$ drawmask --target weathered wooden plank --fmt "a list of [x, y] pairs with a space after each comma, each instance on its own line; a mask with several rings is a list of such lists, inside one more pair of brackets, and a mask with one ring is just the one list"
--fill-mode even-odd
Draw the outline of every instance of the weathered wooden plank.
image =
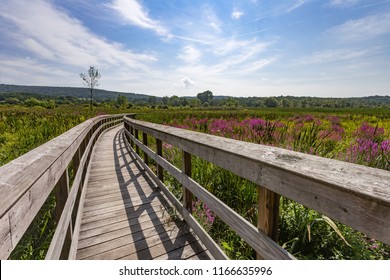
[[[128, 236], [140, 236], [140, 239], [144, 239], [147, 236], [151, 236], [153, 234], [147, 231], [149, 228], [154, 230], [151, 232], [156, 232], [156, 230], [159, 230], [159, 234], [166, 232], [166, 229], [168, 222], [164, 223], [159, 219], [151, 219], [151, 220], [140, 223], [135, 222], [127, 227], [105, 233], [98, 236], [94, 236], [89, 238], [81, 239], [79, 241], [79, 246], [78, 251], [81, 251], [81, 249], [86, 248], [93, 246], [113, 240], [115, 240], [121, 237]], [[144, 233], [148, 232], [148, 235]]]
[[215, 213], [255, 250], [260, 254], [268, 259], [291, 259], [295, 258], [282, 248], [263, 233], [258, 231], [254, 226], [244, 219], [229, 207], [206, 190], [200, 186], [200, 185], [167, 161], [153, 153], [149, 148], [142, 145], [139, 140], [133, 139], [134, 143], [139, 146], [144, 151], [150, 154], [151, 157], [155, 157], [153, 159], [173, 176], [182, 184], [188, 188], [192, 193], [209, 206], [210, 209]]
[[[162, 157], [163, 150], [162, 149], [162, 142], [161, 140], [156, 138], [156, 151], [157, 155], [161, 156]], [[162, 182], [164, 182], [163, 172], [163, 168], [157, 164], [157, 175], [158, 179]], [[132, 143], [134, 142], [131, 139]], [[126, 133], [128, 132], [126, 131], [125, 131]]]
[[[7, 216], [10, 224], [10, 234], [12, 249], [16, 246], [31, 222], [58, 181], [90, 129], [91, 129], [94, 123], [106, 116], [102, 116], [87, 121], [79, 125], [59, 136], [5, 165], [0, 168], [0, 219]], [[11, 253], [8, 249], [9, 244], [5, 243], [0, 243], [0, 251]], [[8, 226], [2, 223], [0, 226], [1, 233]]]
[[212, 163], [216, 164], [274, 192], [287, 197], [352, 227], [368, 235], [384, 242], [390, 244], [390, 192], [388, 185], [390, 181], [390, 172], [382, 170], [339, 161], [262, 145], [254, 144], [181, 129], [133, 120], [124, 119], [135, 128], [163, 141], [172, 144], [185, 151], [200, 157]]
[[[277, 243], [278, 235], [279, 206], [280, 196], [277, 194], [265, 188], [258, 186], [258, 221], [257, 228], [259, 229]], [[263, 259], [262, 255], [258, 253], [257, 255], [257, 259]]]
[[[180, 241], [184, 243], [182, 247], [175, 248], [175, 249], [170, 251], [165, 254], [161, 255], [157, 257], [153, 258], [153, 260], [185, 260], [192, 257], [202, 253], [206, 250], [198, 241], [200, 240], [193, 236], [191, 237], [189, 233], [187, 239], [182, 238]], [[204, 259], [205, 260], [209, 259], [213, 259], [206, 255]]]
[[[219, 260], [228, 259], [226, 255], [223, 251], [215, 242], [190, 213], [172, 193], [168, 189], [160, 179], [154, 174], [150, 168], [142, 163], [142, 159], [136, 154], [134, 154], [137, 159], [143, 166], [150, 176], [156, 183], [179, 212], [190, 226], [196, 234], [206, 246], [214, 258]], [[161, 168], [165, 168], [169, 171], [170, 168], [176, 168], [167, 161], [153, 152], [152, 150], [145, 146], [144, 152], [148, 153], [149, 156], [156, 160], [157, 158], [161, 159], [160, 162], [163, 162], [163, 166], [159, 165]], [[133, 142], [136, 141], [132, 135], [125, 131]], [[127, 142], [127, 148], [132, 149], [128, 144]]]
[[[143, 143], [143, 145], [148, 146], [148, 141], [147, 134], [143, 132], [142, 134], [143, 138], [142, 137]], [[144, 161], [147, 165], [149, 164], [148, 159], [148, 155], [146, 154], [144, 154]]]
[[[65, 171], [58, 182], [55, 187], [56, 197], [56, 214], [57, 224], [59, 221], [61, 216], [67, 200], [69, 192], [69, 178], [68, 169], [65, 169]], [[60, 259], [67, 259], [68, 255], [69, 255], [69, 251], [71, 244], [71, 238], [73, 229], [72, 228], [72, 219], [70, 219], [70, 221], [65, 238], [64, 243], [60, 257]]]
[[[182, 153], [182, 169], [183, 173], [187, 175], [189, 177], [191, 177], [192, 168], [191, 165], [191, 154], [188, 153], [184, 151]], [[190, 212], [192, 212], [192, 201], [193, 195], [184, 185], [183, 187], [183, 207], [184, 207]]]
[[[175, 259], [180, 259], [180, 251], [177, 250], [184, 247], [186, 243], [196, 243], [200, 240], [198, 238], [193, 236], [192, 234], [185, 231], [175, 230], [177, 231], [170, 231], [171, 235], [169, 239], [165, 241], [162, 240], [158, 237], [153, 239], [149, 241], [150, 238], [146, 240], [148, 247], [143, 249], [119, 258], [123, 260], [149, 260], [157, 258], [161, 256], [174, 254]], [[174, 259], [169, 257], [168, 257], [170, 259]]]
[[[161, 224], [159, 225], [153, 226], [146, 228], [142, 231], [135, 232], [115, 239], [103, 242], [96, 245], [92, 246], [79, 250], [78, 257], [80, 260], [85, 258], [90, 259], [117, 259], [130, 254], [136, 253], [136, 251], [148, 247], [146, 240], [147, 238], [152, 239], [156, 237], [159, 238], [160, 235], [167, 232], [173, 234], [178, 230], [172, 230], [172, 226], [168, 224]], [[164, 234], [164, 238], [168, 237]], [[167, 231], [168, 228], [171, 231]]]
[[148, 204], [153, 201], [153, 200], [158, 198], [158, 193], [155, 194], [147, 199], [140, 200], [136, 200], [132, 202], [121, 204], [123, 205], [112, 205], [102, 209], [86, 209], [89, 211], [83, 211], [84, 215], [84, 217], [99, 215], [103, 214], [107, 212], [114, 211], [131, 207], [139, 207], [143, 205]]
[[0, 218], [0, 242], [1, 246], [0, 255], [0, 260], [4, 260], [8, 258], [11, 253], [13, 249], [13, 247], [11, 237], [11, 226], [9, 221], [9, 217], [8, 215], [4, 215], [4, 216]]
[[87, 212], [93, 210], [95, 210], [107, 208], [114, 206], [121, 205], [131, 205], [133, 202], [140, 201], [145, 203], [153, 199], [161, 193], [157, 190], [155, 190], [155, 191], [140, 195], [139, 194], [131, 195], [128, 193], [125, 194], [129, 198], [119, 197], [113, 199], [109, 199], [103, 200], [87, 203], [84, 204], [84, 211]]
[[[74, 206], [76, 202], [82, 179], [83, 181], [82, 171], [88, 163], [89, 154], [91, 150], [94, 143], [94, 140], [98, 135], [99, 130], [104, 129], [101, 127], [91, 135], [90, 140], [88, 144], [80, 162], [79, 171], [78, 169], [73, 183], [72, 188], [65, 205], [60, 219], [57, 225], [57, 227], [47, 253], [45, 259], [59, 259], [63, 246], [67, 231], [71, 222], [72, 215]], [[88, 180], [89, 173], [87, 170], [84, 180]]]
[[109, 218], [115, 219], [113, 218], [113, 216], [126, 215], [130, 212], [137, 208], [138, 209], [145, 209], [148, 207], [153, 207], [150, 209], [155, 209], [155, 207], [161, 207], [161, 209], [165, 209], [164, 207], [159, 200], [154, 200], [149, 204], [137, 205], [128, 207], [124, 207], [116, 210], [111, 211], [107, 211], [104, 213], [99, 213], [96, 215], [83, 215], [83, 220], [82, 218], [83, 223], [81, 229], [82, 230], [84, 230], [84, 226], [88, 225], [91, 222], [102, 220]]
[[[151, 219], [148, 212], [145, 211], [140, 215], [137, 218], [131, 219], [126, 215], [122, 216], [121, 219], [114, 222], [106, 219], [91, 224], [89, 225], [94, 227], [94, 228], [86, 230], [80, 231], [79, 238], [83, 239], [109, 232], [115, 230], [127, 227], [135, 223], [141, 223], [147, 221]], [[159, 217], [155, 219], [166, 219], [162, 210], [153, 210], [153, 215], [157, 215], [155, 216]]]
[[[123, 195], [128, 195], [131, 197], [137, 196], [138, 195], [138, 191], [134, 189], [127, 188], [124, 188], [120, 189], [108, 189], [104, 191], [100, 191], [100, 196], [96, 196], [90, 197], [87, 199], [85, 199], [85, 206], [93, 205], [96, 204], [103, 203], [106, 201], [115, 201], [123, 198]], [[148, 195], [156, 191], [156, 189], [149, 188], [151, 189], [146, 189], [144, 195]]]

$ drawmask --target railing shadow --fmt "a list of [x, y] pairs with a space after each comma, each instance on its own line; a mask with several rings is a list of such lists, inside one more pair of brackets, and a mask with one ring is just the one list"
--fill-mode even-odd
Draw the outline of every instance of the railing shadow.
[[[119, 130], [116, 134], [113, 140], [113, 147], [116, 173], [121, 193], [125, 206], [127, 218], [133, 239], [137, 257], [137, 259], [152, 259], [155, 257], [152, 252], [150, 246], [159, 246], [158, 250], [164, 250], [157, 254], [164, 255], [168, 259], [181, 259], [184, 251], [185, 245], [189, 244], [195, 252], [200, 252], [203, 250], [192, 234], [187, 234], [190, 230], [187, 224], [178, 219], [172, 218], [169, 214], [172, 208], [163, 195], [157, 186], [147, 174], [145, 170], [136, 159], [124, 142], [123, 130]], [[154, 228], [151, 236], [145, 236], [140, 218], [145, 210]], [[163, 209], [163, 214], [159, 213], [152, 207], [151, 203], [156, 201], [157, 200]], [[141, 199], [140, 203], [134, 204], [130, 189], [136, 190], [137, 196]], [[130, 174], [130, 179], [126, 181], [125, 178]], [[202, 258], [208, 258], [203, 253]], [[154, 243], [149, 245], [148, 241]]]

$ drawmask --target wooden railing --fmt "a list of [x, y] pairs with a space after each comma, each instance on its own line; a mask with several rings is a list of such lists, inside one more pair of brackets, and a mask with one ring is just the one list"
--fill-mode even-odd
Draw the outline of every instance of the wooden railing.
[[[135, 148], [136, 156], [143, 166], [164, 192], [216, 259], [225, 259], [226, 255], [222, 251], [191, 215], [191, 200], [194, 195], [203, 202], [223, 221], [257, 252], [258, 258], [269, 259], [294, 259], [291, 255], [277, 244], [274, 240], [277, 234], [277, 224], [280, 195], [284, 196], [349, 226], [369, 236], [390, 245], [390, 172], [363, 166], [267, 146], [244, 142], [181, 129], [125, 118], [125, 133], [130, 147]], [[191, 155], [196, 156], [245, 178], [258, 185], [258, 224], [256, 228], [191, 178]], [[182, 171], [162, 157], [162, 142], [168, 143], [182, 150]], [[163, 168], [183, 185], [183, 201], [179, 201], [164, 185]], [[148, 147], [148, 135], [156, 139], [156, 153]], [[147, 164], [150, 158], [157, 163], [155, 174]], [[138, 155], [141, 148], [144, 158]], [[142, 131], [142, 142], [138, 137]]]
[[[390, 245], [390, 172], [386, 171], [266, 146], [249, 143], [176, 128], [139, 121], [123, 115], [94, 117], [0, 168], [0, 259], [8, 258], [51, 193], [55, 188], [58, 224], [45, 259], [75, 258], [81, 216], [78, 210], [82, 205], [78, 200], [83, 197], [84, 186], [88, 178], [90, 157], [96, 140], [105, 129], [124, 122], [128, 147], [134, 148], [137, 158], [216, 259], [227, 259], [226, 255], [191, 214], [191, 202], [193, 195], [208, 205], [210, 209], [257, 252], [259, 258], [270, 259], [293, 259], [293, 256], [283, 249], [275, 242], [278, 224], [279, 195], [284, 196], [354, 228], [385, 243]], [[199, 157], [253, 182], [258, 185], [258, 222], [257, 227], [247, 221], [191, 178], [191, 155]], [[163, 158], [162, 142], [168, 143], [182, 150], [182, 171]], [[183, 185], [183, 201], [179, 201], [164, 185], [163, 169], [167, 171]], [[148, 135], [156, 139], [156, 153], [148, 147]], [[156, 175], [148, 166], [149, 158], [156, 162]], [[69, 168], [76, 171], [71, 188], [69, 182]], [[143, 152], [143, 159], [139, 156], [141, 148]], [[138, 138], [142, 132], [142, 141]]]
[[[95, 142], [101, 133], [108, 128], [122, 123], [124, 114], [119, 115], [99, 116], [86, 121], [20, 157], [1, 167], [0, 168], [0, 259], [8, 258], [51, 193], [55, 188], [57, 220], [57, 227], [45, 259], [74, 258], [77, 246], [78, 230], [80, 223], [79, 214], [74, 220], [72, 213], [79, 207], [78, 203], [85, 183], [88, 178], [88, 168], [90, 156]], [[71, 188], [69, 184], [69, 168], [73, 168], [75, 173]]]

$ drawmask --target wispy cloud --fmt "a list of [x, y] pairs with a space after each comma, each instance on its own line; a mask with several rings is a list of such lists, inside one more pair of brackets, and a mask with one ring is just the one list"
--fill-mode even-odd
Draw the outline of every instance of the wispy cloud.
[[106, 5], [111, 8], [117, 12], [127, 23], [143, 28], [152, 30], [156, 32], [157, 34], [162, 35], [168, 36], [169, 32], [159, 21], [151, 19], [148, 14], [146, 10], [140, 3], [135, 0], [113, 0], [111, 4]]
[[179, 52], [178, 58], [186, 63], [193, 64], [197, 63], [199, 60], [201, 56], [201, 52], [196, 48], [192, 46], [185, 46], [180, 53]]
[[232, 19], [238, 19], [244, 15], [244, 12], [235, 7], [234, 7], [232, 12], [231, 15]]
[[274, 62], [276, 59], [277, 61], [277, 57], [269, 57], [271, 58], [261, 59], [257, 60], [249, 63], [242, 67], [241, 70], [242, 71], [246, 73], [254, 72], [259, 70]]
[[3, 30], [17, 48], [22, 48], [37, 57], [57, 63], [64, 63], [65, 65], [82, 66], [93, 64], [118, 65], [123, 65], [135, 69], [145, 69], [145, 63], [156, 61], [156, 56], [148, 54], [137, 54], [118, 43], [109, 41], [94, 34], [90, 31], [78, 20], [69, 16], [62, 11], [58, 10], [46, 1], [38, 0], [28, 0], [24, 1], [10, 1], [3, 4], [0, 13], [0, 17], [6, 20], [12, 29], [8, 30]]
[[222, 22], [217, 15], [211, 5], [204, 5], [202, 9], [202, 14], [203, 20], [206, 24], [207, 25], [212, 28], [215, 32], [219, 33], [223, 32], [221, 28], [223, 24]]
[[309, 64], [322, 64], [334, 62], [345, 61], [352, 61], [358, 59], [363, 58], [376, 53], [378, 50], [378, 48], [373, 48], [367, 49], [328, 49], [320, 51], [315, 52], [307, 56], [301, 58], [294, 61], [294, 64], [298, 64], [302, 65]]
[[328, 34], [342, 41], [361, 41], [368, 40], [372, 38], [390, 33], [390, 13], [371, 15], [359, 19], [353, 20], [349, 20], [342, 24], [334, 27], [327, 31]]
[[359, 0], [330, 0], [329, 4], [328, 5], [332, 7], [342, 8], [349, 7], [350, 7], [356, 4]]
[[[136, 53], [119, 43], [110, 41], [93, 33], [78, 20], [70, 16], [62, 10], [58, 9], [49, 2], [43, 0], [5, 1], [0, 10], [0, 24], [8, 28], [0, 28], [0, 36], [7, 39], [7, 44], [12, 47], [14, 51], [1, 52], [0, 67], [1, 78], [3, 82], [12, 83], [51, 85], [75, 85], [81, 86], [77, 73], [84, 71], [90, 65], [96, 65], [104, 74], [105, 78], [101, 86], [107, 85], [111, 82], [114, 89], [115, 83], [120, 78], [122, 83], [140, 78], [141, 73], [148, 73], [149, 76], [154, 74], [151, 65], [158, 61], [156, 54]], [[11, 53], [19, 53], [15, 56]]]
[[287, 6], [286, 11], [286, 13], [289, 13], [296, 9], [297, 9], [303, 5], [308, 1], [306, 0], [297, 0], [291, 5]]

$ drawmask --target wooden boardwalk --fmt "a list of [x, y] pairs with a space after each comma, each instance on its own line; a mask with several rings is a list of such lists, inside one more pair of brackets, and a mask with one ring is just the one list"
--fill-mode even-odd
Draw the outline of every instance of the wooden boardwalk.
[[123, 126], [106, 131], [98, 140], [91, 158], [91, 169], [83, 206], [77, 253], [77, 259], [211, 259], [212, 257], [189, 227], [175, 211], [161, 191], [131, 154], [125, 145], [123, 139]]

